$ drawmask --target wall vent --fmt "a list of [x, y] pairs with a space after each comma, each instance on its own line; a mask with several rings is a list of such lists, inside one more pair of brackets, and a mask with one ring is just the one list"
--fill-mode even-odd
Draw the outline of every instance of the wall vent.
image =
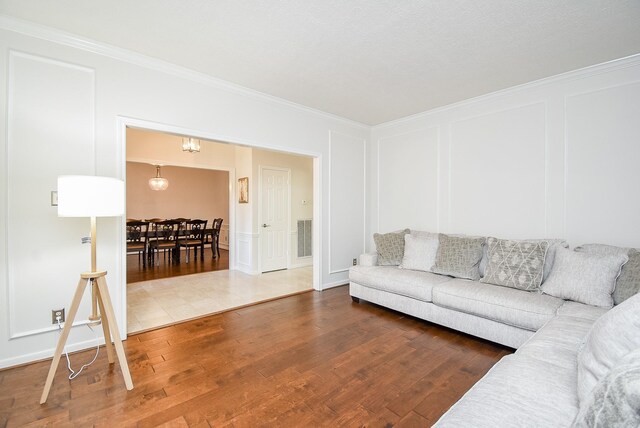
[[297, 220], [297, 258], [308, 257], [312, 256], [312, 219], [308, 219], [304, 220]]

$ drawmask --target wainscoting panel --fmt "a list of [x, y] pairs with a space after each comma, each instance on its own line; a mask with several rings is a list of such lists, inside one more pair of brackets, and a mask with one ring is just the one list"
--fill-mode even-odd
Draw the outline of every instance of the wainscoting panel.
[[379, 179], [378, 205], [379, 209], [379, 226], [378, 230], [382, 233], [408, 227], [413, 229], [434, 231], [438, 230], [438, 154], [439, 132], [438, 128], [426, 128], [386, 137], [378, 141]]
[[[9, 53], [9, 82], [7, 162], [6, 168], [8, 179], [8, 263], [7, 276], [9, 306], [9, 329], [11, 338], [23, 337], [55, 329], [51, 322], [51, 310], [69, 306], [81, 272], [90, 269], [90, 245], [81, 245], [81, 237], [90, 235], [90, 222], [88, 218], [58, 218], [56, 207], [51, 206], [51, 191], [57, 190], [57, 176], [70, 174], [93, 175], [95, 170], [94, 121], [95, 86], [93, 70], [75, 65], [15, 51]], [[86, 310], [80, 309], [79, 320], [89, 311], [87, 297], [84, 303]]]
[[453, 122], [451, 126], [449, 169], [450, 186], [449, 199], [449, 228], [451, 232], [464, 231], [471, 234], [492, 235], [501, 237], [522, 238], [545, 235], [545, 103], [536, 103]]
[[237, 269], [243, 272], [250, 274], [254, 274], [254, 263], [253, 254], [255, 251], [255, 246], [259, 239], [259, 235], [250, 233], [236, 232], [237, 258]]
[[365, 181], [365, 140], [357, 137], [331, 132], [331, 148], [330, 209], [331, 217], [329, 223], [329, 270], [330, 274], [347, 271], [351, 265], [351, 261], [364, 251]]
[[568, 96], [566, 100], [566, 219], [565, 223], [567, 237], [575, 246], [588, 241], [625, 246], [637, 246], [640, 241], [639, 215], [640, 211], [640, 168], [638, 164], [640, 157], [640, 102], [640, 81], [615, 87]]

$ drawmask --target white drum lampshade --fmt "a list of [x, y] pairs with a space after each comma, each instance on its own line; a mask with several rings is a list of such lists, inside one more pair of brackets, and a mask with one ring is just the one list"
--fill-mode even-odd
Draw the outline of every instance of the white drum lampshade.
[[120, 216], [124, 214], [124, 181], [110, 177], [90, 176], [59, 176], [57, 188], [58, 194], [58, 217], [101, 217]]

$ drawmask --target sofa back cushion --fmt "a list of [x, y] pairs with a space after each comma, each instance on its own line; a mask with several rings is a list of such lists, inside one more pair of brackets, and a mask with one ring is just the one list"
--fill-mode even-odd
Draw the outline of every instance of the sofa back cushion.
[[620, 273], [622, 265], [628, 261], [628, 257], [624, 254], [604, 256], [577, 252], [560, 247], [556, 249], [554, 265], [549, 276], [542, 286], [542, 292], [560, 298], [600, 307], [611, 308], [613, 304], [612, 294], [615, 287], [616, 279]]
[[489, 237], [487, 241], [488, 264], [481, 282], [510, 287], [528, 291], [538, 290], [542, 281], [545, 258], [549, 245], [548, 241], [524, 241], [506, 240]]
[[640, 348], [624, 356], [594, 387], [591, 392], [580, 404], [580, 408], [572, 426], [577, 427], [636, 427], [640, 426]]
[[640, 294], [636, 294], [597, 319], [590, 330], [578, 355], [578, 392], [580, 403], [584, 402], [592, 391], [595, 385], [626, 355], [630, 352], [640, 348]]
[[430, 271], [435, 262], [439, 241], [438, 236], [436, 235], [432, 237], [423, 237], [415, 236], [413, 233], [404, 235], [405, 242], [404, 255], [399, 268], [422, 271]]
[[465, 237], [459, 237], [443, 234], [439, 234], [439, 244], [434, 265], [431, 270], [435, 273], [453, 276], [454, 277], [476, 280], [480, 280], [480, 274], [479, 267], [483, 254], [484, 237], [477, 238]]
[[376, 250], [378, 254], [378, 265], [385, 266], [391, 265], [398, 266], [402, 261], [404, 253], [404, 247], [405, 243], [404, 238], [405, 234], [411, 233], [409, 229], [403, 230], [405, 231], [382, 234], [374, 233], [374, 241], [376, 245]]
[[633, 248], [626, 248], [600, 244], [585, 244], [576, 248], [575, 251], [593, 254], [607, 255], [616, 254], [627, 254], [630, 260], [623, 266], [620, 274], [617, 280], [613, 295], [614, 304], [617, 305], [640, 291], [640, 252]]

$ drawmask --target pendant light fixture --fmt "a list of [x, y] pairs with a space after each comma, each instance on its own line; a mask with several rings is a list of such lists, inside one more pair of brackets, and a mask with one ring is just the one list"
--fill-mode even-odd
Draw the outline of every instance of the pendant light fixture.
[[148, 183], [150, 188], [155, 191], [160, 191], [168, 189], [169, 184], [168, 179], [161, 177], [160, 170], [161, 165], [156, 165], [156, 177], [149, 179]]
[[190, 153], [196, 152], [200, 152], [200, 140], [198, 139], [193, 138], [189, 137], [183, 137], [182, 140], [182, 150], [185, 151], [192, 152]]

